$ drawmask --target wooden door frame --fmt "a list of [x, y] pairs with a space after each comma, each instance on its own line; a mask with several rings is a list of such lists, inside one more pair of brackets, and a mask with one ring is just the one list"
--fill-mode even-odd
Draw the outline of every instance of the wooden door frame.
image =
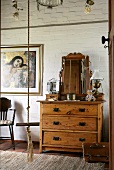
[[113, 10], [114, 6], [114, 0], [110, 0], [108, 1], [109, 3], [109, 11], [108, 9], [109, 13], [109, 168], [110, 170], [114, 170], [114, 14]]

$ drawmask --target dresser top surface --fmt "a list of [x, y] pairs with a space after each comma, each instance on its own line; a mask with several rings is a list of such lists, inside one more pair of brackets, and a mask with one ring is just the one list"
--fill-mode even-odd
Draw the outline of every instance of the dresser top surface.
[[105, 102], [105, 100], [99, 101], [77, 101], [73, 100], [75, 101], [71, 100], [65, 100], [59, 101], [61, 100], [54, 101], [42, 100], [38, 100], [35, 102], [39, 102], [45, 104], [63, 104], [61, 103], [66, 104], [64, 103], [74, 104], [74, 103], [78, 105], [79, 104], [88, 104], [86, 105], [90, 104], [88, 105], [100, 104]]

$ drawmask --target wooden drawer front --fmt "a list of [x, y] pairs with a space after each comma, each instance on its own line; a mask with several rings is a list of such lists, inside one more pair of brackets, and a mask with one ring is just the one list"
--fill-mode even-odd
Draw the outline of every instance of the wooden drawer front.
[[88, 155], [97, 156], [97, 155], [102, 156], [109, 157], [109, 143], [107, 142], [101, 142], [99, 143], [85, 143], [84, 146], [84, 154]]
[[41, 113], [46, 114], [58, 114], [56, 115], [60, 114], [58, 115], [62, 114], [71, 115], [69, 114], [73, 115], [77, 114], [82, 115], [86, 115], [84, 116], [89, 115], [97, 115], [97, 105], [83, 105], [69, 104], [65, 103], [67, 104], [44, 104], [42, 109], [44, 110], [42, 110], [43, 112]]
[[84, 156], [86, 159], [86, 161], [91, 162], [101, 162], [99, 161], [104, 162], [109, 162], [109, 143], [107, 142], [102, 142], [98, 143], [84, 143]]
[[[97, 155], [99, 156], [93, 156], [89, 155], [84, 157], [86, 162], [92, 163], [90, 162], [94, 163], [92, 162], [96, 163], [95, 162], [97, 163], [100, 162], [104, 163], [102, 162], [107, 163], [109, 162], [109, 157], [107, 156], [103, 156]], [[108, 170], [108, 169], [107, 168], [107, 170]]]
[[65, 117], [59, 116], [49, 116], [43, 115], [43, 119], [42, 121], [43, 123], [42, 128], [45, 129], [54, 129], [73, 130], [88, 131], [97, 131], [97, 122], [96, 118], [82, 118], [78, 117], [78, 118], [74, 116], [63, 116]]
[[59, 145], [64, 146], [62, 145], [68, 146], [72, 146], [77, 147], [75, 146], [82, 147], [82, 143], [87, 142], [96, 142], [97, 140], [97, 134], [93, 133], [72, 133], [68, 132], [70, 133], [66, 132], [67, 133], [63, 132], [44, 132], [43, 140], [43, 144], [52, 145]]

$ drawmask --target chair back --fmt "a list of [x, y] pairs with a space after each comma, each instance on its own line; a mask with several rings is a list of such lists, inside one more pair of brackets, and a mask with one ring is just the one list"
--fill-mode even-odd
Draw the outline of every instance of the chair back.
[[8, 110], [11, 106], [11, 100], [8, 99], [4, 97], [0, 98], [0, 120], [7, 120], [7, 114]]

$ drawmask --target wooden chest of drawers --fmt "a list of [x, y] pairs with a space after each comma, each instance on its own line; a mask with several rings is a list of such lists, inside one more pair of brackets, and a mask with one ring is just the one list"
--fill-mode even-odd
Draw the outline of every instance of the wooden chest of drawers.
[[73, 152], [81, 152], [82, 150], [82, 143], [89, 142], [93, 143], [97, 142], [101, 142], [102, 132], [102, 120], [103, 106], [103, 102], [99, 101], [92, 102], [82, 101], [56, 101], [52, 102], [46, 101], [41, 101], [40, 104], [40, 152], [44, 151], [45, 150], [66, 151]]

